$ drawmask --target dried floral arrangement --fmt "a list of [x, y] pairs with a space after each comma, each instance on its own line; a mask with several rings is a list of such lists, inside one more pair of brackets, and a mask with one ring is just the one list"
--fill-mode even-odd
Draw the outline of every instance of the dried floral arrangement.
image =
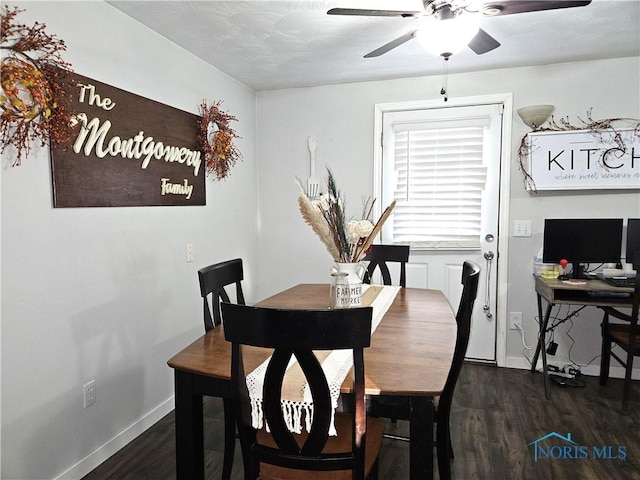
[[241, 154], [234, 144], [234, 139], [240, 138], [229, 125], [231, 121], [237, 121], [236, 117], [220, 110], [222, 101], [217, 101], [209, 107], [204, 99], [201, 105], [201, 119], [199, 127], [198, 146], [204, 154], [205, 170], [208, 175], [213, 175], [218, 180], [226, 178], [237, 161], [242, 158]]
[[13, 145], [18, 152], [11, 166], [20, 165], [22, 158], [29, 154], [31, 141], [39, 140], [42, 147], [48, 143], [53, 148], [67, 144], [72, 136], [69, 126], [74, 113], [63, 105], [70, 103], [60, 101], [73, 90], [70, 64], [62, 59], [61, 53], [67, 49], [64, 41], [45, 32], [46, 25], [37, 22], [31, 27], [16, 22], [17, 15], [24, 11], [15, 7], [11, 10], [5, 5], [0, 12], [0, 48], [3, 54], [0, 63], [0, 141], [2, 153], [8, 145]]
[[298, 203], [302, 216], [305, 221], [319, 237], [331, 255], [334, 261], [340, 263], [347, 263], [358, 262], [362, 260], [395, 206], [395, 200], [385, 209], [381, 216], [375, 224], [371, 220], [372, 211], [375, 200], [369, 199], [363, 200], [363, 211], [361, 219], [345, 221], [344, 203], [341, 193], [338, 189], [331, 171], [327, 169], [328, 173], [327, 182], [327, 193], [322, 193], [318, 199], [310, 199], [305, 192], [301, 182], [297, 180], [299, 190]]
[[[588, 110], [585, 121], [578, 116], [579, 125], [572, 125], [567, 117], [563, 117], [557, 120], [552, 116], [547, 123], [548, 127], [537, 127], [531, 132], [556, 132], [567, 131], [586, 130], [598, 138], [614, 144], [623, 151], [625, 150], [625, 145], [622, 139], [621, 130], [633, 130], [635, 135], [640, 137], [640, 120], [629, 118], [617, 118], [597, 120], [593, 120], [592, 115], [592, 109]], [[530, 173], [527, 171], [526, 164], [527, 159], [531, 152], [531, 148], [527, 139], [527, 134], [521, 140], [518, 152], [519, 167], [523, 175], [524, 179], [525, 188], [537, 194], [535, 183]]]

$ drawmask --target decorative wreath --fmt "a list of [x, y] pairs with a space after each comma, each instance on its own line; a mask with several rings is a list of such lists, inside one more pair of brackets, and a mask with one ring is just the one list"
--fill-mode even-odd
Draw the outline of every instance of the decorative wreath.
[[72, 91], [73, 82], [69, 70], [70, 64], [62, 60], [61, 52], [67, 49], [63, 41], [45, 33], [46, 25], [36, 22], [31, 28], [15, 22], [15, 17], [22, 11], [15, 7], [11, 10], [6, 5], [0, 12], [0, 47], [4, 54], [0, 64], [0, 136], [1, 152], [9, 145], [14, 145], [17, 150], [17, 156], [11, 166], [21, 165], [21, 159], [29, 153], [31, 140], [40, 140], [42, 147], [48, 142], [53, 149], [69, 142], [71, 134], [69, 126], [73, 114], [61, 100]]
[[236, 117], [220, 110], [221, 101], [216, 102], [209, 107], [204, 99], [201, 105], [201, 118], [198, 139], [199, 148], [204, 152], [205, 170], [208, 175], [213, 175], [218, 180], [226, 178], [237, 161], [242, 158], [241, 154], [234, 144], [234, 139], [240, 138], [228, 124], [232, 121], [237, 121]]
[[[578, 117], [580, 125], [572, 125], [566, 116], [556, 121], [553, 116], [548, 122], [549, 127], [537, 127], [532, 132], [556, 131], [554, 132], [581, 130], [587, 130], [596, 137], [605, 140], [609, 143], [613, 143], [620, 149], [625, 150], [625, 146], [621, 135], [620, 130], [625, 129], [632, 129], [635, 135], [640, 137], [640, 120], [629, 118], [618, 118], [597, 120], [593, 120], [591, 113], [592, 109], [589, 109], [585, 120]], [[526, 168], [526, 162], [531, 150], [526, 134], [522, 139], [518, 151], [519, 167], [523, 175], [524, 179], [525, 188], [531, 192], [538, 193], [533, 178]]]

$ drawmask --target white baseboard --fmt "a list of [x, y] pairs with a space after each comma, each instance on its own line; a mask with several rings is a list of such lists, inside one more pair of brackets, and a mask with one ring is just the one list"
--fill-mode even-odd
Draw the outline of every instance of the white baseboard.
[[[528, 360], [522, 357], [507, 357], [505, 366], [508, 368], [512, 368], [529, 370], [532, 367]], [[618, 365], [614, 365], [615, 360], [612, 360], [610, 366], [609, 377], [614, 378], [623, 379], [625, 374], [625, 369]], [[600, 370], [600, 365], [587, 365], [579, 368], [583, 375], [592, 376], [599, 376]], [[640, 380], [640, 366], [632, 370], [632, 380]], [[551, 364], [559, 366], [564, 366], [570, 362], [566, 362], [556, 361], [551, 358], [547, 360]], [[542, 361], [538, 359], [537, 370], [542, 371]]]
[[118, 451], [147, 430], [174, 409], [174, 397], [172, 396], [161, 404], [130, 425], [121, 432], [55, 478], [55, 480], [62, 479], [79, 479], [85, 476]]

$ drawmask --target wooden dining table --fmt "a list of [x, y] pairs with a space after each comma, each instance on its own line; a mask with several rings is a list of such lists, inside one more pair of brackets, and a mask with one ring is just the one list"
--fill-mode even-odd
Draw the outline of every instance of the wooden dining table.
[[[371, 346], [365, 349], [365, 393], [370, 396], [381, 395], [405, 396], [410, 399], [410, 479], [415, 480], [433, 479], [434, 400], [443, 390], [452, 361], [456, 337], [455, 315], [449, 303], [441, 291], [424, 289], [401, 288], [371, 338]], [[176, 465], [178, 480], [204, 479], [203, 418], [203, 396], [231, 397], [230, 374], [231, 344], [225, 340], [222, 325], [200, 337], [169, 360], [168, 365], [174, 369], [175, 395]], [[258, 307], [308, 309], [329, 308], [329, 284], [300, 284], [259, 302]], [[270, 352], [262, 349], [252, 349], [243, 353], [246, 368], [256, 367], [267, 358]], [[347, 375], [340, 392], [347, 394], [351, 392], [351, 376]]]

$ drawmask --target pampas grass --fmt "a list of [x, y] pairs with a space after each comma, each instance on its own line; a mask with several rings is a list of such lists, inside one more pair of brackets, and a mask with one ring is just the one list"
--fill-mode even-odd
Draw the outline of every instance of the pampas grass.
[[[327, 169], [328, 174], [327, 183], [327, 193], [321, 196], [319, 201], [309, 199], [300, 180], [296, 179], [299, 190], [298, 203], [303, 219], [319, 237], [336, 263], [349, 263], [361, 261], [395, 206], [395, 200], [387, 207], [380, 218], [376, 223], [368, 236], [360, 238], [354, 243], [349, 243], [342, 199], [331, 171]], [[365, 219], [369, 219], [375, 200], [371, 201], [367, 200], [363, 206], [363, 213]]]
[[346, 224], [341, 196], [334, 179], [331, 171], [327, 169], [328, 173], [327, 186], [328, 192], [325, 198], [326, 202], [321, 202], [322, 212], [336, 247], [339, 253], [339, 260], [333, 259], [339, 262], [347, 262], [350, 257], [350, 247], [346, 232]]
[[308, 198], [300, 181], [296, 178], [300, 192], [298, 198], [299, 209], [305, 221], [319, 237], [331, 255], [334, 260], [340, 257], [339, 252], [334, 242], [330, 231], [320, 207]]
[[352, 261], [358, 262], [362, 260], [376, 237], [380, 231], [383, 225], [391, 213], [396, 204], [396, 200], [395, 199], [385, 210], [369, 235], [355, 250]]

